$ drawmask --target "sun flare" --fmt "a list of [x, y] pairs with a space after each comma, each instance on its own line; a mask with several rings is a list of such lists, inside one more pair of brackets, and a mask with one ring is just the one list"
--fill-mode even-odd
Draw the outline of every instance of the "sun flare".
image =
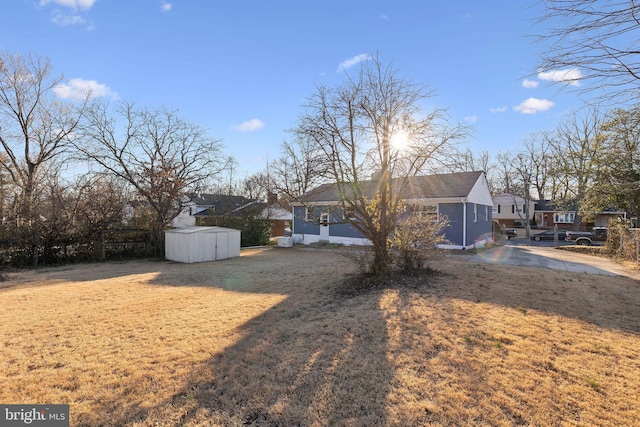
[[391, 138], [391, 147], [398, 151], [403, 151], [408, 147], [409, 143], [409, 134], [405, 131], [398, 131], [393, 134]]

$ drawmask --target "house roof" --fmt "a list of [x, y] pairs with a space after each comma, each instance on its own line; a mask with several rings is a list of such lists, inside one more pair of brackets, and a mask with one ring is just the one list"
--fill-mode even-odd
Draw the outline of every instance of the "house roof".
[[220, 194], [198, 193], [194, 193], [189, 196], [190, 201], [194, 203], [199, 206], [212, 206], [222, 204], [226, 206], [239, 207], [249, 202], [249, 200], [243, 196], [235, 196]]
[[[578, 206], [576, 202], [572, 201], [567, 204], [559, 205], [559, 201], [547, 200], [536, 200], [535, 212], [573, 212], [578, 210]], [[625, 212], [616, 207], [610, 207], [597, 212], [603, 214], [617, 214]]]
[[189, 195], [189, 201], [195, 205], [196, 209], [194, 216], [215, 216], [234, 212], [254, 202], [242, 196], [234, 196], [219, 194], [198, 193]]
[[[515, 203], [519, 205], [525, 203], [525, 199], [522, 197], [508, 193], [504, 193], [493, 198], [494, 204], [505, 205], [511, 205]], [[535, 201], [531, 200], [529, 201], [532, 203]]]
[[544, 212], [569, 212], [577, 210], [577, 205], [574, 201], [567, 203], [565, 202], [561, 208], [558, 201], [550, 200], [538, 200], [536, 202], [535, 211]]
[[275, 220], [292, 220], [293, 216], [292, 212], [281, 207], [276, 205], [267, 206], [263, 211], [261, 216], [266, 219]]
[[[465, 172], [409, 177], [405, 199], [426, 199], [463, 198], [469, 195], [483, 173], [482, 171], [477, 171], [473, 172]], [[303, 203], [336, 202], [340, 200], [338, 188], [338, 185], [334, 183], [324, 184], [304, 194], [299, 200]], [[361, 187], [365, 196], [371, 198], [376, 194], [379, 181], [373, 181], [361, 181]], [[393, 185], [396, 189], [403, 183], [403, 179], [399, 178], [393, 178]]]

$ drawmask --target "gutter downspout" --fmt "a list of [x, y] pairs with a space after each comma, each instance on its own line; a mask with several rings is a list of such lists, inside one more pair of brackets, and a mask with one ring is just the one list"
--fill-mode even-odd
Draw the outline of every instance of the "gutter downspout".
[[463, 238], [462, 242], [463, 246], [463, 249], [466, 249], [467, 245], [466, 246], [467, 234], [467, 209], [466, 211], [467, 202], [464, 200], [462, 200], [463, 210]]

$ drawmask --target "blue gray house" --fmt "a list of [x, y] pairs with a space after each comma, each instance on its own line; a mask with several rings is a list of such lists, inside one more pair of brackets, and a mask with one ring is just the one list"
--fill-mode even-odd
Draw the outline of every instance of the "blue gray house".
[[[422, 214], [433, 215], [435, 220], [444, 214], [449, 220], [450, 225], [445, 230], [445, 235], [449, 243], [441, 247], [453, 249], [468, 249], [485, 244], [492, 236], [492, 212], [493, 202], [484, 171], [478, 171], [410, 177], [408, 184], [404, 203], [420, 210]], [[298, 201], [293, 203], [293, 229], [294, 241], [308, 244], [322, 241], [350, 245], [367, 245], [371, 243], [349, 222], [349, 212], [342, 211], [337, 185], [333, 184], [323, 184], [302, 196]], [[375, 196], [376, 181], [366, 181], [361, 183], [370, 198]]]

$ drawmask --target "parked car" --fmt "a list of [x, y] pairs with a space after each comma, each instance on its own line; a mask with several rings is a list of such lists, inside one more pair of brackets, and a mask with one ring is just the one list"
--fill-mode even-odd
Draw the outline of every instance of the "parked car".
[[507, 240], [517, 237], [517, 231], [514, 229], [505, 229], [504, 231], [504, 235]]
[[[554, 230], [547, 230], [532, 236], [533, 240], [537, 241], [546, 240], [553, 240], [555, 239], [554, 234], [555, 234]], [[558, 230], [557, 232], [558, 240], [567, 240], [567, 232], [564, 230]]]
[[596, 242], [601, 241], [607, 241], [607, 227], [594, 227], [592, 232], [585, 232], [567, 231], [567, 240], [575, 242], [576, 245], [583, 245], [588, 246], [592, 245]]

